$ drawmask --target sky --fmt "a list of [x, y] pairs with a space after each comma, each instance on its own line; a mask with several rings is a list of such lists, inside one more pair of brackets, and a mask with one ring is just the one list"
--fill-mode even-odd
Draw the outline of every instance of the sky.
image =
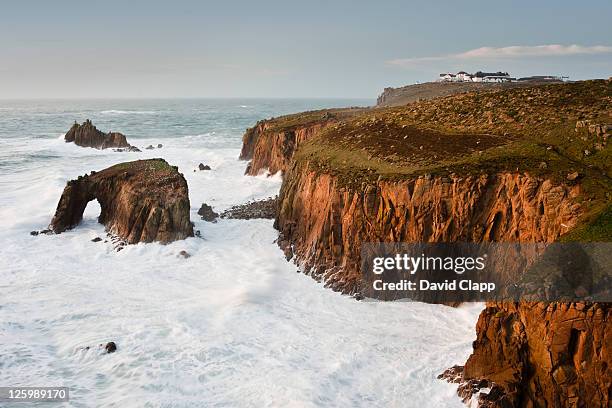
[[289, 1], [154, 1], [12, 1], [4, 0], [0, 11], [0, 99], [31, 98], [133, 98], [190, 97], [322, 97], [373, 98], [385, 88], [435, 80], [439, 73], [447, 71], [507, 71], [513, 76], [554, 74], [569, 76], [571, 80], [612, 77], [612, 1], [456, 1], [358, 1]]

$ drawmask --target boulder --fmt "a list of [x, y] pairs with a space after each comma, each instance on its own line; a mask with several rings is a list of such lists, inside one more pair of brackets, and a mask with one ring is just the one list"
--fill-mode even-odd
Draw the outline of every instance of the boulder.
[[117, 349], [116, 343], [111, 341], [111, 342], [106, 343], [106, 344], [104, 347], [105, 351], [107, 354], [114, 353]]
[[198, 211], [198, 215], [200, 215], [202, 219], [206, 221], [215, 223], [217, 218], [220, 217], [218, 213], [214, 212], [213, 208], [205, 203], [203, 203], [201, 207]]
[[98, 149], [115, 148], [127, 151], [139, 150], [128, 144], [126, 136], [118, 132], [112, 132], [104, 133], [96, 128], [88, 118], [81, 126], [76, 121], [64, 137], [65, 142], [70, 143], [74, 143], [79, 146], [86, 147], [90, 147]]
[[118, 164], [90, 175], [81, 176], [68, 182], [59, 201], [55, 214], [49, 227], [56, 233], [61, 233], [78, 225], [82, 219], [83, 213], [89, 201], [97, 199], [100, 204], [101, 212], [98, 221], [106, 226], [108, 231], [129, 243], [160, 241], [162, 244], [193, 236], [193, 226], [189, 218], [190, 205], [186, 180], [175, 166], [170, 166], [164, 159], [148, 159]]
[[200, 171], [205, 170], [211, 170], [211, 167], [207, 165], [205, 165], [202, 163], [200, 163], [198, 167]]

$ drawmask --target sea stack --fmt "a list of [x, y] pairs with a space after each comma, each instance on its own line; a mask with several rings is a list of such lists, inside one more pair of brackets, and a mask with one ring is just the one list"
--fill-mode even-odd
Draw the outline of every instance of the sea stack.
[[83, 124], [79, 125], [76, 121], [67, 133], [65, 134], [64, 139], [67, 143], [71, 142], [82, 147], [90, 147], [98, 149], [105, 149], [110, 148], [125, 149], [131, 151], [140, 151], [138, 149], [128, 143], [126, 137], [122, 133], [116, 132], [112, 132], [104, 133], [96, 128], [88, 118]]
[[97, 199], [101, 207], [99, 222], [105, 225], [108, 231], [120, 237], [131, 244], [141, 242], [158, 242], [167, 243], [193, 236], [193, 227], [189, 217], [190, 206], [187, 182], [175, 166], [171, 166], [164, 159], [148, 159], [118, 164], [98, 172], [93, 172], [68, 182], [60, 199], [50, 227], [56, 233], [60, 233], [79, 225], [88, 202]]

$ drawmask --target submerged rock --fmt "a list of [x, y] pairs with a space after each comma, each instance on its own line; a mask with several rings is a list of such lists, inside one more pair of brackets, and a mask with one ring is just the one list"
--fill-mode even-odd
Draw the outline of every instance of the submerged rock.
[[108, 342], [104, 347], [105, 351], [107, 354], [114, 353], [117, 349], [116, 343], [111, 341], [112, 342]]
[[79, 146], [86, 147], [90, 147], [98, 149], [114, 148], [123, 149], [122, 151], [133, 151], [132, 149], [139, 150], [129, 144], [125, 136], [118, 132], [112, 132], [104, 133], [96, 128], [88, 118], [81, 126], [76, 121], [64, 137], [65, 142], [70, 143], [74, 143]]
[[182, 250], [179, 252], [179, 256], [186, 259], [192, 256], [187, 252], [188, 251]]
[[106, 226], [107, 230], [130, 244], [141, 242], [150, 242], [157, 241], [166, 243], [193, 236], [193, 226], [189, 218], [190, 207], [187, 182], [175, 166], [170, 166], [164, 159], [148, 159], [118, 164], [91, 175], [82, 176], [68, 182], [60, 199], [50, 227], [56, 233], [61, 233], [78, 225], [82, 219], [84, 211], [89, 201], [97, 199], [101, 207], [101, 211], [98, 221]]
[[216, 223], [216, 220], [219, 216], [219, 214], [215, 212], [211, 206], [205, 203], [203, 203], [201, 207], [198, 211], [198, 215], [200, 215], [202, 220], [204, 220], [210, 222]]
[[50, 229], [44, 229], [39, 231], [35, 230], [31, 231], [30, 234], [32, 236], [37, 236], [41, 234], [46, 235], [54, 234], [52, 233], [54, 232]]

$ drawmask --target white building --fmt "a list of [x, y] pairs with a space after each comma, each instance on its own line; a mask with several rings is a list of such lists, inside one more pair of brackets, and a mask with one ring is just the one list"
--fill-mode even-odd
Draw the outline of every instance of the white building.
[[508, 73], [499, 71], [497, 72], [485, 72], [479, 71], [474, 74], [471, 74], [464, 71], [461, 71], [455, 74], [451, 73], [440, 73], [438, 81], [445, 82], [509, 82], [516, 81], [516, 78], [510, 77]]

